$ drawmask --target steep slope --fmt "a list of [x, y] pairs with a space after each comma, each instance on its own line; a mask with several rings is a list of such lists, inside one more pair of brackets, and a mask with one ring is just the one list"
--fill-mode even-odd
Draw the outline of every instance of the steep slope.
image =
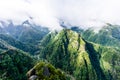
[[[110, 48], [104, 47], [91, 43], [90, 43], [86, 41], [77, 33], [70, 30], [64, 29], [51, 39], [48, 42], [42, 52], [41, 54], [40, 52], [40, 57], [42, 57], [45, 59], [46, 59], [56, 67], [60, 68], [70, 74], [76, 77], [76, 80], [118, 80], [120, 79], [120, 75], [119, 71], [120, 71], [119, 67], [120, 55], [120, 51]], [[109, 58], [106, 57], [109, 55]], [[113, 67], [113, 65], [115, 66], [117, 67]], [[113, 62], [113, 63], [111, 62], [112, 60]], [[47, 37], [46, 39], [48, 39]], [[46, 41], [45, 39], [44, 41]], [[114, 63], [115, 61], [115, 65]]]
[[98, 33], [94, 32], [94, 28], [93, 30], [92, 28], [85, 31], [84, 31], [82, 35], [85, 40], [86, 38], [86, 40], [100, 44], [104, 46], [119, 47], [120, 47], [120, 26], [118, 25], [107, 24], [107, 26], [104, 26]]
[[43, 50], [44, 52], [43, 48], [44, 50], [44, 46], [45, 48], [46, 46], [50, 41], [50, 40], [54, 38], [58, 33], [57, 31], [54, 31], [49, 33], [40, 41], [39, 46], [40, 52], [41, 54]]
[[3, 80], [26, 80], [26, 73], [29, 69], [33, 67], [34, 62], [34, 58], [33, 60], [31, 56], [30, 58], [30, 55], [28, 55], [25, 53], [19, 50], [12, 49], [7, 51], [6, 51], [2, 53], [0, 53], [0, 80], [2, 79]]

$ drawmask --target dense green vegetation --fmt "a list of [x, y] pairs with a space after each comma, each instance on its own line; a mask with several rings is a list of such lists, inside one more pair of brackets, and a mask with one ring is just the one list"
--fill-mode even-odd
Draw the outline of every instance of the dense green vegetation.
[[34, 63], [34, 59], [29, 55], [26, 53], [22, 51], [18, 50], [12, 50], [14, 49], [10, 50], [9, 50], [2, 53], [0, 53], [0, 80], [26, 80], [27, 79], [26, 75], [27, 71], [33, 67]]
[[[71, 30], [67, 29], [63, 29], [63, 30], [59, 32], [55, 31], [48, 34], [46, 33], [50, 32], [46, 28], [42, 28], [39, 26], [33, 27], [36, 25], [32, 25], [27, 21], [26, 21], [21, 25], [16, 26], [12, 24], [12, 23], [8, 25], [10, 27], [6, 27], [6, 31], [10, 34], [6, 34], [3, 30], [0, 29], [2, 31], [0, 35], [0, 80], [25, 80], [29, 78], [30, 80], [34, 78], [34, 80], [65, 80], [120, 80], [120, 49], [119, 51], [120, 43], [120, 28], [118, 25], [114, 25], [108, 24], [109, 25], [104, 27], [97, 33], [93, 31], [95, 30], [91, 29], [85, 30], [85, 31], [81, 29], [76, 27], [72, 27]], [[35, 54], [31, 57], [29, 53], [33, 54]], [[26, 24], [30, 26], [25, 26]], [[45, 61], [43, 62], [38, 62], [40, 61]], [[99, 43], [97, 44], [94, 43]], [[26, 75], [27, 72], [27, 77]]]
[[[67, 30], [65, 29], [63, 30], [51, 39], [49, 41], [45, 48], [43, 50], [40, 56], [46, 59], [56, 67], [58, 67], [65, 71], [66, 72], [76, 77], [77, 80], [112, 80], [119, 80], [120, 78], [117, 76], [120, 76], [119, 73], [120, 70], [118, 69], [120, 64], [119, 63], [118, 65], [120, 56], [119, 53], [120, 51], [112, 48], [103, 47], [99, 45], [98, 45], [88, 42], [81, 38], [81, 36], [77, 33], [70, 30]], [[106, 60], [108, 57], [108, 56], [109, 54], [110, 59]], [[116, 64], [113, 64], [112, 61], [114, 62], [115, 60]], [[113, 65], [117, 66], [117, 68], [113, 67]], [[118, 56], [116, 57], [114, 59], [114, 56]], [[46, 41], [45, 39], [44, 41]]]

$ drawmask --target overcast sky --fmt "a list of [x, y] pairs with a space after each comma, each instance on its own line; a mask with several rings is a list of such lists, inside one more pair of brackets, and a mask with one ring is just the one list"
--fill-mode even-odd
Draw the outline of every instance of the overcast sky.
[[0, 0], [0, 20], [13, 20], [14, 23], [17, 24], [21, 23], [23, 21], [28, 20], [31, 18], [33, 22], [34, 22], [39, 25], [46, 26], [55, 29], [60, 29], [59, 20], [63, 20], [73, 25], [87, 27], [94, 26], [99, 27], [105, 23], [120, 24], [120, 0]]

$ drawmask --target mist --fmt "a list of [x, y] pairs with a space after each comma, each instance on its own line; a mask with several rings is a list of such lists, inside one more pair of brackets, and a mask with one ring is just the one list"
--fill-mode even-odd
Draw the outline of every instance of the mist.
[[0, 0], [0, 20], [4, 21], [8, 22], [6, 21], [12, 20], [14, 24], [21, 24], [23, 21], [28, 20], [38, 25], [45, 26], [49, 28], [54, 30], [55, 29], [62, 29], [59, 23], [61, 19], [62, 20], [74, 26], [79, 26], [83, 28], [90, 28], [88, 27], [100, 28], [107, 23], [116, 24], [120, 24], [120, 1], [118, 0]]

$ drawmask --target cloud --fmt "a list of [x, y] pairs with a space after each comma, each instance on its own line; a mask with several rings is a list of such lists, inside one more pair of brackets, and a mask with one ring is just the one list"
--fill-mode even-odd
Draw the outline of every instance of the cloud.
[[[120, 20], [120, 15], [119, 17], [120, 11], [120, 4], [119, 6], [120, 2], [119, 0], [62, 0], [61, 4], [59, 1], [56, 7], [58, 6], [58, 5], [62, 7], [58, 8], [61, 10], [55, 9], [59, 11], [56, 12], [60, 13], [59, 16], [59, 17], [63, 17], [61, 18], [65, 19], [74, 25], [79, 25], [90, 26], [101, 25], [96, 23], [100, 22], [99, 23], [103, 22], [107, 22], [119, 24]], [[62, 12], [59, 12], [60, 11]]]
[[61, 29], [61, 28], [58, 22], [59, 22], [57, 18], [56, 18], [54, 13], [55, 13], [53, 9], [51, 7], [49, 2], [47, 1], [49, 0], [0, 0], [0, 20], [11, 20], [15, 23], [13, 24], [19, 24], [26, 20], [29, 20], [30, 17], [32, 17], [32, 21], [37, 24], [39, 25], [46, 26], [52, 29]]
[[59, 24], [59, 20], [61, 19], [71, 24], [71, 25], [82, 26], [85, 28], [91, 27], [92, 26], [99, 27], [103, 25], [106, 23], [120, 24], [120, 4], [119, 6], [120, 2], [119, 0], [0, 0], [0, 20], [11, 20], [16, 24], [18, 24], [26, 20], [31, 18], [29, 17], [32, 17], [32, 21], [37, 24], [39, 25], [46, 26], [52, 29], [61, 29], [60, 25]]

